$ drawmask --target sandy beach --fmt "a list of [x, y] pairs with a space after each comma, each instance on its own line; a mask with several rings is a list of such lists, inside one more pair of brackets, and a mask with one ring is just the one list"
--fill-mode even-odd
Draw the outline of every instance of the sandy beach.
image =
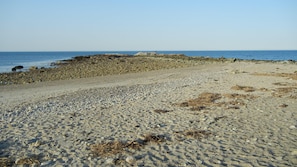
[[[77, 76], [64, 80], [60, 79], [21, 84], [9, 84], [0, 86], [0, 130], [1, 134], [0, 147], [0, 166], [110, 166], [252, 166], [297, 166], [297, 67], [295, 63], [288, 62], [240, 61], [230, 62], [198, 63], [191, 60], [177, 61], [184, 64], [177, 66], [166, 60], [168, 68], [160, 67], [153, 65], [157, 69], [120, 72], [103, 75], [92, 72], [82, 77]], [[129, 60], [128, 65], [135, 63]], [[151, 62], [146, 59], [145, 63]]]

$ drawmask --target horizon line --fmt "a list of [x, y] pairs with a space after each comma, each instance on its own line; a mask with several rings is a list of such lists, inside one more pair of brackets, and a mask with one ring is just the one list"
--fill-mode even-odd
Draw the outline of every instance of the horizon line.
[[242, 49], [244, 50], [236, 49], [221, 49], [215, 50], [216, 49], [212, 50], [54, 50], [50, 51], [48, 50], [40, 51], [42, 50], [22, 51], [0, 51], [1, 52], [179, 52], [196, 51], [297, 51], [297, 49]]

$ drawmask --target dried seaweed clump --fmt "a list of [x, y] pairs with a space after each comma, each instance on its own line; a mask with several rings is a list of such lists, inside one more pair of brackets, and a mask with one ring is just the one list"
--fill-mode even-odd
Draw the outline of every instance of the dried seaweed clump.
[[275, 92], [272, 92], [272, 96], [277, 97], [289, 96], [291, 98], [296, 99], [297, 97], [297, 87], [280, 87], [282, 88], [277, 88], [273, 91]]
[[165, 136], [163, 135], [159, 135], [151, 134], [152, 133], [144, 135], [142, 139], [145, 144], [150, 143], [158, 143], [165, 142], [166, 140]]
[[251, 95], [247, 94], [241, 94], [234, 93], [230, 94], [224, 94], [223, 96], [228, 98], [235, 99], [249, 99], [249, 100], [257, 98], [258, 96]]
[[[181, 107], [191, 107], [190, 110], [195, 111], [207, 110], [208, 108], [213, 106], [218, 107], [223, 107], [226, 109], [237, 109], [241, 108], [238, 106], [242, 106], [245, 105], [244, 99], [248, 99], [249, 100], [257, 98], [257, 96], [241, 94], [227, 94], [209, 93], [205, 92], [207, 93], [204, 93], [200, 94], [198, 98], [187, 101], [180, 104]], [[234, 100], [224, 101], [216, 101], [224, 97], [229, 99], [233, 99]]]
[[241, 86], [237, 85], [232, 87], [231, 88], [231, 89], [236, 90], [242, 90], [246, 92], [254, 92], [256, 89], [252, 87], [248, 86]]
[[162, 135], [147, 134], [143, 136], [143, 138], [129, 142], [118, 141], [104, 142], [98, 144], [94, 144], [90, 146], [91, 150], [95, 156], [101, 156], [105, 157], [121, 153], [128, 149], [140, 150], [142, 148], [150, 143], [158, 143], [166, 141], [165, 137]]
[[19, 165], [32, 165], [37, 164], [35, 165], [40, 165], [40, 161], [36, 158], [38, 157], [32, 157], [28, 158], [23, 158], [16, 161], [16, 164]]
[[288, 107], [288, 105], [286, 104], [282, 104], [280, 105], [279, 106], [279, 107], [284, 108]]
[[211, 133], [207, 131], [203, 130], [188, 130], [183, 132], [186, 137], [191, 137], [196, 139], [200, 139], [208, 137]]
[[189, 101], [181, 103], [180, 106], [183, 107], [189, 107], [189, 106], [194, 108], [201, 109], [205, 109], [207, 105], [208, 106], [212, 105], [215, 101], [221, 98], [221, 95], [217, 93], [212, 93], [207, 92], [200, 94], [198, 98], [189, 100]]
[[167, 113], [172, 111], [169, 110], [159, 109], [157, 109], [155, 110], [153, 111], [160, 114], [161, 113]]
[[13, 161], [9, 158], [5, 157], [0, 157], [0, 166], [3, 167], [9, 167], [13, 165]]
[[252, 75], [261, 76], [269, 76], [282, 77], [286, 77], [290, 79], [297, 80], [297, 73], [296, 71], [293, 73], [255, 73]]
[[278, 83], [273, 83], [273, 85], [282, 86], [297, 86], [297, 83], [281, 82], [276, 82]]
[[108, 156], [116, 154], [123, 152], [126, 147], [127, 149], [128, 144], [124, 142], [118, 141], [111, 141], [113, 142], [109, 142], [105, 143], [105, 142], [99, 144], [95, 144], [90, 146], [91, 150], [95, 155], [100, 156]]

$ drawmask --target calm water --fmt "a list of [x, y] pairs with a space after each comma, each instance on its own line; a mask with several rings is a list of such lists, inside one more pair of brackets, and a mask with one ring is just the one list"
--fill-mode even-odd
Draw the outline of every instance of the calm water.
[[[84, 56], [98, 54], [113, 53], [128, 54], [132, 55], [137, 53], [139, 51], [117, 51], [111, 52], [95, 51], [91, 51], [93, 52], [87, 51], [89, 52], [0, 52], [0, 72], [10, 72], [13, 67], [18, 65], [22, 65], [26, 70], [31, 66], [45, 67], [49, 67], [51, 63], [60, 60], [69, 59], [76, 56]], [[220, 57], [231, 58], [247, 59], [264, 60], [293, 60], [297, 61], [297, 50], [291, 50], [289, 51], [157, 51], [157, 53], [172, 54], [184, 54], [188, 56], [206, 56], [218, 58]]]

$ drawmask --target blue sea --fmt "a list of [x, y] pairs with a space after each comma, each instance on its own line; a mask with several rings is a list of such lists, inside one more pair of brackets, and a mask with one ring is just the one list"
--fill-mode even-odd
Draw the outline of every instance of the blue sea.
[[[25, 71], [31, 66], [44, 67], [49, 67], [51, 63], [56, 61], [68, 59], [72, 58], [76, 56], [84, 56], [98, 54], [110, 54], [115, 53], [133, 55], [139, 51], [84, 51], [80, 52], [66, 51], [61, 52], [0, 52], [0, 72], [10, 72], [13, 67], [20, 65], [24, 66]], [[221, 57], [230, 58], [246, 59], [251, 60], [251, 59], [256, 60], [272, 60], [276, 61], [281, 60], [292, 60], [297, 61], [297, 50], [280, 50], [266, 51], [261, 51], [156, 51], [157, 53], [164, 54], [184, 54], [187, 56], [199, 56], [219, 58]]]

